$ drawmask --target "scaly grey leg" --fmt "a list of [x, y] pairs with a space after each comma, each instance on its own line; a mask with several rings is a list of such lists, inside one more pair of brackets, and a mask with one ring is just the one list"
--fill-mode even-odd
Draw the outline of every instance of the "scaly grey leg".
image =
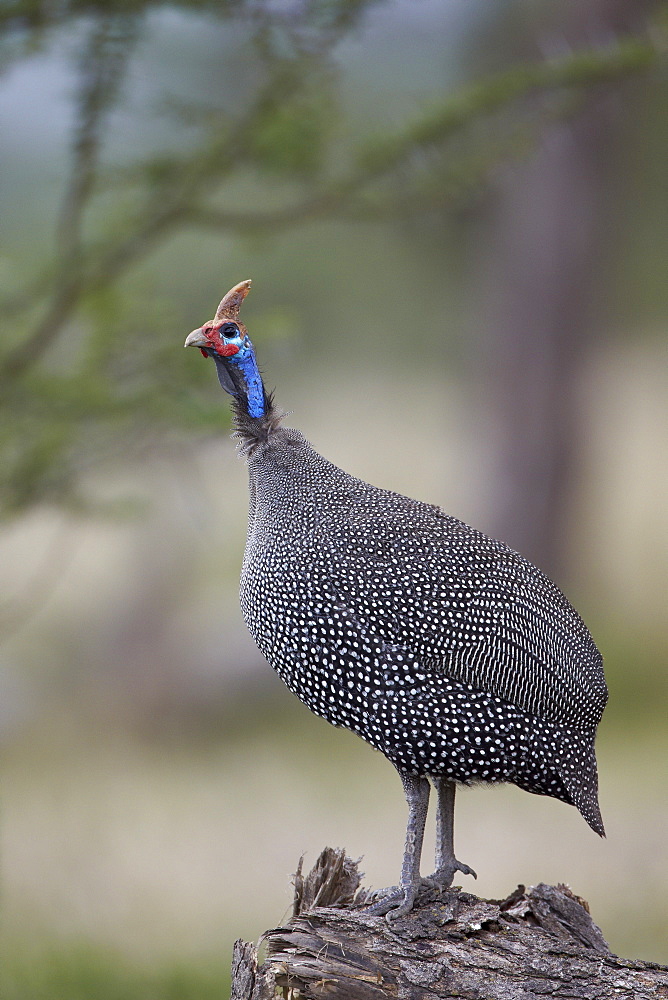
[[389, 890], [387, 895], [369, 908], [368, 912], [379, 915], [386, 915], [388, 920], [393, 920], [410, 912], [422, 883], [420, 876], [420, 861], [431, 786], [426, 778], [399, 772], [409, 809], [404, 856], [403, 860], [400, 885]]
[[452, 883], [454, 876], [457, 871], [477, 877], [475, 871], [468, 866], [460, 863], [454, 856], [454, 820], [455, 782], [442, 777], [433, 778], [438, 796], [438, 802], [436, 836], [436, 871], [428, 878], [444, 888], [448, 888]]

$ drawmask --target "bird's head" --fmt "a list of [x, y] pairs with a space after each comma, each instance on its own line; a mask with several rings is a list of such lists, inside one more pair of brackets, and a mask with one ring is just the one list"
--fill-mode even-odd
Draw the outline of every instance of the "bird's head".
[[190, 334], [187, 339], [185, 346], [198, 346], [204, 356], [217, 356], [221, 358], [226, 358], [233, 363], [248, 357], [252, 350], [252, 346], [246, 330], [241, 324], [230, 321], [223, 322], [211, 320]]
[[184, 343], [186, 347], [197, 346], [204, 356], [214, 358], [221, 387], [236, 399], [243, 413], [254, 418], [265, 416], [267, 402], [253, 347], [245, 327], [239, 320], [239, 309], [250, 289], [251, 281], [245, 280], [232, 288], [220, 302], [214, 318], [191, 332]]

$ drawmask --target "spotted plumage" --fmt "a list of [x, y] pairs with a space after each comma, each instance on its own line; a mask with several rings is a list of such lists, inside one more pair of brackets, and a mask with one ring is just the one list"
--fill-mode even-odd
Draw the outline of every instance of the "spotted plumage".
[[[215, 359], [222, 387], [234, 396], [237, 436], [248, 459], [250, 494], [248, 536], [241, 577], [241, 604], [245, 621], [260, 650], [291, 691], [314, 712], [334, 725], [351, 729], [388, 758], [401, 774], [410, 808], [407, 847], [399, 890], [378, 903], [375, 911], [395, 916], [411, 908], [420, 883], [419, 856], [428, 798], [427, 776], [437, 784], [441, 809], [436, 879], [448, 885], [456, 871], [473, 872], [456, 861], [452, 848], [453, 783], [512, 782], [525, 790], [575, 804], [594, 831], [604, 834], [598, 803], [594, 737], [607, 697], [600, 654], [581, 618], [554, 584], [520, 555], [435, 507], [368, 484], [345, 473], [317, 453], [299, 431], [283, 427], [270, 399], [253, 384], [254, 414], [249, 413], [246, 373], [252, 347], [237, 315], [250, 283], [241, 283], [222, 301], [215, 319], [187, 339]], [[235, 345], [244, 345], [243, 368], [230, 353]]]

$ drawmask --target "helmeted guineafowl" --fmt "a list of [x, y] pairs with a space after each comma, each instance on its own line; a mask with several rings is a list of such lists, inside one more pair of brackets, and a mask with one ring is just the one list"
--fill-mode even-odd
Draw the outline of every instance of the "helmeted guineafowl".
[[598, 803], [594, 739], [607, 697], [600, 655], [582, 619], [555, 585], [519, 554], [432, 506], [368, 484], [345, 473], [318, 454], [298, 431], [285, 427], [262, 383], [251, 342], [238, 314], [251, 282], [244, 280], [223, 297], [214, 319], [191, 333], [186, 342], [214, 360], [222, 389], [232, 395], [237, 435], [249, 466], [250, 500], [248, 536], [241, 577], [241, 604], [245, 621], [260, 650], [291, 691], [316, 714], [361, 736], [394, 764], [402, 780], [410, 812], [400, 884], [373, 906], [374, 911], [394, 917], [410, 911], [421, 883], [420, 860], [431, 778], [438, 792], [436, 871], [430, 881], [448, 887], [456, 872], [476, 874], [454, 857], [453, 826], [455, 783], [504, 782], [575, 805], [595, 832], [605, 834]]

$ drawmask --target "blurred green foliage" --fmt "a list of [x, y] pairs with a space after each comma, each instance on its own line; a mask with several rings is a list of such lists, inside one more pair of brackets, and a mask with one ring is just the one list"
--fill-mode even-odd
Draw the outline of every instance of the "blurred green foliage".
[[130, 153], [121, 164], [110, 146], [113, 120], [127, 101], [126, 84], [159, 3], [149, 0], [50, 3], [33, 0], [13, 0], [0, 15], [0, 54], [6, 68], [68, 34], [80, 40], [70, 51], [74, 85], [69, 164], [63, 178], [54, 230], [45, 229], [33, 266], [5, 296], [6, 336], [0, 348], [0, 390], [4, 415], [0, 431], [0, 515], [14, 515], [42, 502], [84, 509], [81, 475], [121, 448], [141, 451], [149, 441], [224, 422], [202, 390], [208, 371], [174, 352], [172, 328], [158, 300], [131, 284], [140, 264], [179, 233], [207, 231], [229, 239], [270, 238], [314, 219], [410, 219], [434, 209], [460, 208], [502, 162], [525, 154], [554, 119], [571, 114], [594, 88], [649, 68], [660, 55], [656, 35], [615, 39], [605, 46], [515, 66], [481, 80], [404, 122], [369, 137], [355, 136], [345, 124], [334, 52], [341, 41], [352, 38], [376, 3], [369, 0], [313, 0], [296, 8], [268, 2], [199, 2], [170, 4], [170, 9], [199, 14], [235, 30], [234, 39], [205, 70], [215, 81], [202, 103], [163, 102], [170, 133], [169, 148], [145, 155]]

